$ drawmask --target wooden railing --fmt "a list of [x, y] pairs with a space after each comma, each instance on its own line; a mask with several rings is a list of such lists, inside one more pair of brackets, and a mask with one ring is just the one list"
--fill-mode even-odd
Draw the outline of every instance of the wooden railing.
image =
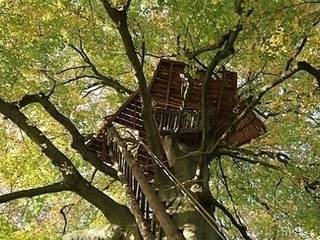
[[173, 110], [163, 109], [157, 109], [154, 114], [156, 119], [158, 123], [159, 130], [165, 132], [173, 132], [178, 131], [180, 132], [193, 131], [197, 129], [200, 129], [201, 125], [201, 121], [200, 114], [197, 112], [192, 111], [188, 110], [184, 111]]

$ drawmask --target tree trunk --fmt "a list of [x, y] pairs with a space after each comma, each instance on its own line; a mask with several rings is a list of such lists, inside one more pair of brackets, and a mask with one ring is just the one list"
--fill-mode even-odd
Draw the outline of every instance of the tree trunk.
[[[203, 166], [200, 156], [187, 156], [185, 155], [193, 149], [181, 143], [180, 139], [170, 136], [166, 136], [163, 141], [164, 148], [169, 161], [170, 169], [175, 176], [205, 209], [209, 213], [213, 216], [214, 210], [214, 202], [212, 198], [211, 192], [207, 189], [209, 178], [201, 176], [200, 172], [203, 172], [203, 167], [207, 168], [209, 166]], [[189, 199], [181, 193], [180, 189], [167, 179], [167, 180], [158, 185], [162, 186], [159, 192], [160, 198], [166, 203], [166, 207], [172, 216], [175, 223], [182, 232], [186, 239], [201, 240], [219, 240], [223, 239], [217, 229], [215, 229], [204, 219]]]

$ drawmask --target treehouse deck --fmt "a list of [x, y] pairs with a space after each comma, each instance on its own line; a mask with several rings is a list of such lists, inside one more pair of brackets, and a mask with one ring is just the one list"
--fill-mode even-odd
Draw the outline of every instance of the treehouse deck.
[[[155, 72], [150, 86], [150, 90], [153, 100], [153, 113], [161, 136], [169, 135], [173, 134], [181, 137], [186, 144], [193, 145], [199, 145], [201, 138], [202, 125], [201, 112], [201, 89], [202, 85], [201, 78], [202, 73], [200, 72], [198, 77], [192, 78], [186, 74], [186, 66], [184, 63], [170, 60], [161, 60]], [[101, 128], [96, 138], [91, 139], [89, 143], [89, 147], [98, 154], [101, 160], [107, 164], [114, 165], [115, 163], [110, 157], [110, 152], [115, 158], [120, 172], [125, 176], [129, 187], [132, 191], [135, 197], [144, 218], [150, 225], [154, 233], [157, 228], [157, 222], [149, 203], [123, 155], [123, 150], [113, 141], [108, 141], [108, 125], [111, 123], [117, 123], [129, 129], [133, 130], [139, 141], [144, 142], [147, 146], [146, 133], [141, 115], [142, 105], [138, 91], [135, 91], [119, 109], [116, 113], [106, 118], [106, 125]], [[209, 106], [207, 110], [209, 118], [211, 136], [218, 138], [223, 134], [231, 123], [242, 111], [245, 107], [244, 103], [239, 101], [237, 97], [237, 74], [233, 72], [224, 71], [209, 82], [208, 100]], [[242, 145], [261, 135], [266, 131], [263, 123], [252, 110], [238, 124], [233, 132], [226, 137], [225, 143], [229, 145], [236, 146]], [[155, 161], [142, 144], [137, 149], [130, 153], [135, 156], [138, 165], [149, 183], [153, 183], [154, 177]]]

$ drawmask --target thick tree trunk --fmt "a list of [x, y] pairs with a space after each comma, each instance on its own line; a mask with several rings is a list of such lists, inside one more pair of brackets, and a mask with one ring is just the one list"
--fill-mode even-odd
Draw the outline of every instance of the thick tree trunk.
[[[169, 161], [171, 171], [175, 176], [186, 188], [205, 209], [212, 215], [214, 211], [214, 202], [210, 192], [207, 188], [209, 179], [198, 176], [202, 166], [200, 159], [200, 156], [191, 156], [185, 157], [187, 153], [191, 151], [191, 149], [180, 142], [179, 140], [172, 137], [166, 136], [163, 141], [165, 150]], [[173, 184], [168, 180], [158, 185], [162, 186], [159, 194], [162, 200], [166, 202], [167, 208], [172, 216], [175, 223], [182, 232], [186, 239], [201, 240], [219, 240], [223, 239], [217, 231], [204, 218], [198, 211], [188, 198], [181, 193], [180, 189]]]

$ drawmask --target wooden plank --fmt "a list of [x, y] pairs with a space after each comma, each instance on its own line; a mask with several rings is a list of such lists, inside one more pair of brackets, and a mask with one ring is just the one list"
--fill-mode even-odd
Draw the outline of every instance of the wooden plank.
[[[118, 117], [115, 120], [115, 122], [125, 126], [133, 129], [133, 124], [132, 122], [122, 118]], [[140, 131], [144, 131], [144, 127], [139, 125], [137, 125], [136, 124], [135, 129]]]

